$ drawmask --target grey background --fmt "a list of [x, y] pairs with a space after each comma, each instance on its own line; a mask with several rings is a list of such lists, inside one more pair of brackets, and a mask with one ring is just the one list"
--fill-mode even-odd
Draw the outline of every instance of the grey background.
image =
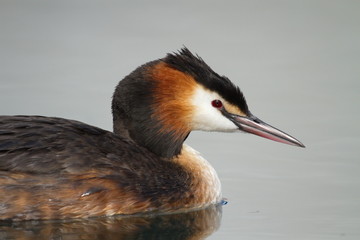
[[208, 239], [360, 239], [360, 160], [359, 156], [360, 138], [359, 78], [360, 72], [360, 0], [320, 0], [286, 1], [277, 0], [249, 1], [83, 1], [70, 0], [52, 1], [0, 0], [0, 114], [34, 114], [75, 119], [110, 130], [112, 129], [110, 104], [112, 93], [117, 82], [139, 65], [151, 60], [163, 57], [166, 53], [175, 51], [184, 45], [200, 55], [216, 71], [227, 76], [241, 87], [254, 114], [263, 120], [299, 138], [308, 148], [302, 149], [272, 142], [251, 135], [195, 132], [191, 134], [187, 143], [202, 153], [213, 165], [221, 178], [224, 196], [229, 199], [229, 204], [223, 208], [222, 227]]

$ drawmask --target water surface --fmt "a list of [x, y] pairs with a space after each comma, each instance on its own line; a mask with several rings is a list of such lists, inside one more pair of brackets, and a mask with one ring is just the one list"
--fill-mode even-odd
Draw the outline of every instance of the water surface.
[[[0, 114], [33, 114], [71, 118], [111, 130], [111, 95], [118, 81], [144, 62], [159, 58], [185, 45], [198, 54], [220, 74], [224, 74], [241, 87], [247, 98], [251, 111], [261, 119], [300, 139], [308, 148], [302, 149], [276, 143], [246, 134], [233, 134], [193, 132], [186, 142], [202, 153], [216, 169], [222, 182], [224, 197], [228, 198], [229, 204], [223, 207], [220, 227], [206, 232], [213, 239], [360, 239], [360, 127], [359, 91], [360, 87], [360, 6], [358, 1], [330, 1], [326, 0], [290, 1], [273, 0], [267, 1], [150, 1], [136, 2], [79, 0], [49, 1], [36, 0], [30, 1], [13, 0], [0, 2]], [[29, 223], [0, 226], [0, 236], [11, 236], [14, 240], [36, 235], [44, 239], [52, 233], [61, 232], [64, 240], [67, 232], [77, 233], [68, 238], [94, 239], [96, 235], [102, 240], [104, 233], [121, 237], [124, 219], [78, 220], [68, 223]], [[138, 226], [139, 221], [152, 233], [172, 239], [160, 223], [177, 220], [169, 220], [131, 220]], [[180, 227], [201, 223], [198, 218], [179, 222]], [[135, 239], [130, 225], [127, 239]]]

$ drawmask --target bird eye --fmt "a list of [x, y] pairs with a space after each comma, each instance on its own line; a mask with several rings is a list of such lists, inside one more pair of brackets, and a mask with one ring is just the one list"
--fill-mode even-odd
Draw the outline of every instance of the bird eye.
[[213, 100], [211, 103], [213, 107], [217, 108], [221, 108], [223, 105], [221, 101], [222, 100], [215, 99], [217, 100]]

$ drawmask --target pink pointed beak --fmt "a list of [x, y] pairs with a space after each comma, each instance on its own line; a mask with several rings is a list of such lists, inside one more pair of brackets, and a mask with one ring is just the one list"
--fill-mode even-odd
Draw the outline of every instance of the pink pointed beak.
[[274, 127], [271, 126], [252, 115], [245, 117], [240, 116], [228, 113], [225, 115], [238, 126], [240, 130], [260, 136], [271, 140], [283, 143], [300, 147], [305, 147], [305, 145], [295, 138]]

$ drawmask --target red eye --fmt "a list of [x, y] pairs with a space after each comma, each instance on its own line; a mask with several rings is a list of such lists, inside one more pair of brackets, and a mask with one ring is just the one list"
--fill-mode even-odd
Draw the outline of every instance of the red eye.
[[217, 100], [213, 100], [211, 103], [213, 107], [217, 108], [221, 108], [223, 105], [221, 101], [216, 99]]

